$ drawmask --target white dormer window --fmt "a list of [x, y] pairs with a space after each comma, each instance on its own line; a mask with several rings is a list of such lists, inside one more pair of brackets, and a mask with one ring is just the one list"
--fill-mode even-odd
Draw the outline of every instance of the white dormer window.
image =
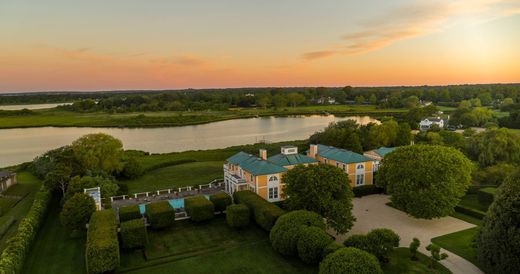
[[278, 177], [276, 176], [270, 176], [269, 178], [269, 182], [277, 182], [278, 181]]
[[358, 164], [357, 167], [358, 171], [360, 169], [364, 169], [364, 165], [362, 164]]

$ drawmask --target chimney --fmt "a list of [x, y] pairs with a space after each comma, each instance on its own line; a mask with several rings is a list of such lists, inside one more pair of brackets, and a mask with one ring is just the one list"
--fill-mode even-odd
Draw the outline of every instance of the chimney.
[[263, 160], [267, 160], [267, 150], [265, 149], [260, 149], [259, 152], [259, 157]]
[[318, 145], [316, 144], [311, 144], [310, 147], [309, 151], [308, 156], [315, 159], [318, 152]]

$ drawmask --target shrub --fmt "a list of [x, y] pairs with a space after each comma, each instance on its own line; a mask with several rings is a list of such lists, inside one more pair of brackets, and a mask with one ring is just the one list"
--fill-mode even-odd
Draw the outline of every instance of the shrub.
[[389, 229], [381, 228], [379, 229], [375, 229], [371, 231], [366, 235], [353, 235], [345, 240], [344, 245], [348, 247], [352, 247], [360, 249], [370, 253], [377, 257], [381, 262], [387, 262], [389, 254], [391, 253], [394, 247], [398, 247], [400, 238], [396, 233]]
[[349, 247], [353, 247], [359, 249], [364, 250], [368, 252], [370, 248], [370, 244], [368, 239], [366, 235], [359, 234], [355, 234], [350, 236], [343, 242], [344, 246]]
[[133, 157], [130, 157], [124, 164], [123, 171], [122, 169], [121, 175], [126, 178], [130, 179], [134, 179], [139, 177], [143, 175], [144, 171], [144, 169], [140, 163]]
[[184, 199], [185, 207], [186, 211], [192, 220], [196, 222], [199, 222], [212, 219], [214, 217], [215, 209], [214, 204], [203, 196], [195, 196], [193, 197], [189, 197]]
[[26, 216], [21, 220], [15, 233], [5, 244], [5, 247], [0, 256], [0, 273], [21, 273], [26, 257], [31, 247], [31, 245], [37, 233], [41, 226], [48, 209], [51, 198], [51, 194], [50, 191], [40, 191], [36, 193], [33, 203]]
[[314, 212], [302, 210], [293, 211], [283, 215], [277, 220], [270, 233], [270, 239], [273, 249], [279, 253], [286, 256], [295, 255], [297, 252], [297, 244], [300, 233], [300, 229], [305, 226], [314, 226], [325, 230], [325, 223], [322, 216]]
[[477, 196], [478, 202], [482, 205], [486, 207], [489, 207], [492, 203], [494, 201], [494, 197], [496, 192], [496, 188], [492, 187], [485, 187], [487, 188], [483, 188], [478, 191]]
[[382, 274], [383, 272], [376, 257], [369, 253], [352, 247], [345, 247], [347, 248], [342, 248], [329, 255], [320, 263], [319, 274], [335, 274], [339, 273], [346, 274]]
[[417, 251], [420, 245], [420, 240], [414, 237], [412, 241], [409, 246], [409, 247], [411, 254], [411, 259], [414, 260], [418, 260], [417, 255]]
[[135, 219], [128, 221], [120, 223], [120, 229], [122, 244], [122, 248], [137, 248], [144, 247], [147, 242], [147, 232], [145, 223], [140, 219]]
[[308, 264], [315, 264], [322, 260], [323, 250], [334, 240], [322, 228], [316, 227], [304, 227], [300, 230], [298, 239], [297, 243], [297, 247], [298, 255], [302, 261]]
[[232, 204], [232, 199], [230, 195], [224, 192], [221, 192], [210, 195], [210, 201], [214, 204], [215, 208], [215, 211], [222, 212], [230, 205]]
[[175, 211], [167, 201], [162, 201], [160, 202], [147, 204], [146, 207], [146, 212], [145, 212], [148, 222], [153, 229], [159, 229], [171, 226], [174, 224], [175, 218]]
[[93, 213], [89, 223], [89, 227], [87, 235], [86, 254], [85, 253], [87, 273], [100, 273], [114, 270], [120, 265], [120, 257], [117, 230], [117, 223], [115, 211], [112, 208], [107, 210], [97, 211]]
[[355, 197], [361, 197], [374, 194], [378, 194], [383, 193], [383, 188], [380, 188], [375, 185], [361, 185], [363, 186], [359, 186], [355, 187], [352, 189]]
[[322, 258], [324, 258], [328, 256], [329, 254], [333, 253], [337, 250], [342, 248], [345, 247], [344, 245], [337, 242], [333, 241], [326, 246], [323, 251]]
[[256, 223], [260, 226], [266, 231], [270, 231], [273, 226], [278, 218], [285, 212], [274, 204], [267, 201], [256, 194], [250, 191], [238, 191], [233, 194], [233, 196], [235, 203], [241, 203], [246, 205], [249, 209]]
[[60, 214], [60, 219], [63, 226], [70, 230], [83, 230], [89, 221], [92, 214], [96, 211], [96, 207], [95, 202], [93, 198], [86, 194], [82, 193], [75, 193], [71, 198], [66, 201]]
[[234, 205], [229, 205], [226, 209], [226, 217], [227, 223], [230, 227], [235, 228], [242, 228], [248, 226], [250, 222], [250, 215], [248, 207], [242, 204], [236, 204]]
[[130, 220], [137, 219], [141, 219], [142, 217], [139, 205], [129, 205], [131, 206], [120, 207], [119, 210], [119, 218], [120, 222], [124, 222]]

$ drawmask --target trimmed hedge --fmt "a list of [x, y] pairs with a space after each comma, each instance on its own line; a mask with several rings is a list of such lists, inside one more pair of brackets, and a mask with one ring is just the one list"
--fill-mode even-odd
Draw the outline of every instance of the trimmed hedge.
[[153, 229], [160, 229], [168, 227], [173, 225], [175, 221], [175, 211], [168, 201], [160, 201], [162, 202], [151, 203], [146, 205], [146, 212], [145, 212], [148, 222]]
[[184, 203], [185, 209], [188, 214], [192, 220], [196, 222], [200, 222], [212, 219], [214, 217], [215, 209], [214, 204], [203, 196], [195, 196], [191, 197], [184, 198]]
[[129, 205], [131, 206], [120, 207], [119, 210], [119, 221], [122, 222], [129, 221], [127, 220], [141, 219], [142, 217], [140, 210], [139, 205]]
[[477, 196], [478, 202], [482, 205], [486, 207], [488, 207], [493, 203], [496, 191], [497, 191], [497, 188], [491, 187], [481, 188], [477, 193]]
[[373, 185], [365, 185], [353, 187], [352, 189], [355, 197], [361, 197], [374, 194], [380, 194], [384, 192], [384, 189], [376, 186], [377, 185], [371, 184]]
[[235, 203], [241, 203], [246, 205], [249, 209], [252, 216], [257, 224], [267, 231], [270, 231], [274, 225], [277, 219], [286, 212], [274, 204], [269, 202], [258, 195], [250, 191], [246, 190], [247, 191], [239, 191], [234, 193], [233, 196]]
[[40, 191], [36, 193], [32, 206], [26, 216], [21, 220], [15, 233], [5, 244], [5, 248], [1, 254], [0, 261], [0, 273], [21, 273], [26, 257], [29, 252], [34, 239], [43, 222], [49, 207], [50, 201], [52, 196], [50, 191]]
[[370, 253], [378, 258], [382, 262], [388, 262], [390, 253], [392, 252], [394, 248], [399, 246], [400, 238], [395, 232], [389, 229], [384, 228], [372, 229], [368, 234], [364, 235], [359, 234], [355, 234], [349, 237], [343, 242], [346, 247], [353, 247]]
[[250, 216], [249, 209], [246, 205], [242, 204], [236, 204], [232, 205], [229, 205], [226, 209], [226, 217], [227, 223], [230, 227], [235, 228], [242, 228], [248, 226], [250, 222]]
[[307, 226], [314, 226], [324, 230], [325, 228], [325, 223], [322, 216], [314, 212], [302, 210], [296, 210], [283, 215], [277, 220], [270, 233], [270, 240], [274, 250], [283, 255], [289, 256], [297, 254], [297, 244], [300, 234], [301, 229]]
[[232, 200], [231, 196], [227, 193], [223, 192], [221, 192], [210, 195], [210, 201], [214, 204], [215, 210], [215, 211], [222, 212], [226, 210], [227, 206], [231, 205], [232, 204]]
[[120, 232], [122, 243], [122, 248], [140, 248], [145, 246], [148, 242], [146, 226], [142, 219], [136, 219], [120, 223]]
[[120, 258], [116, 214], [113, 209], [108, 209], [106, 210], [96, 211], [91, 217], [87, 234], [87, 240], [85, 256], [86, 261], [87, 273], [101, 273], [114, 270], [120, 265]]
[[297, 245], [297, 249], [299, 258], [304, 262], [308, 264], [316, 264], [322, 260], [322, 256], [326, 247], [333, 241], [332, 237], [325, 232], [322, 228], [314, 227], [305, 227], [300, 230], [300, 234], [298, 238]]
[[340, 249], [329, 255], [320, 263], [319, 270], [319, 274], [334, 274], [338, 273], [347, 274], [382, 274], [383, 272], [379, 263], [376, 257], [369, 253], [353, 247], [346, 247]]
[[455, 211], [469, 216], [474, 217], [478, 219], [483, 219], [486, 215], [486, 213], [481, 211], [476, 210], [471, 208], [460, 205], [458, 205], [455, 208], [454, 207]]

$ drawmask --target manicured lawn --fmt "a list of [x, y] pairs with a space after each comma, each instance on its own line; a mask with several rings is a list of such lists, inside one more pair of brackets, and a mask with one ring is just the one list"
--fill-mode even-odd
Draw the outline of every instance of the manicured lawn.
[[138, 252], [123, 253], [121, 271], [125, 273], [171, 273], [172, 269], [177, 273], [317, 273], [317, 266], [307, 266], [296, 258], [284, 258], [272, 250], [268, 237], [268, 233], [254, 225], [242, 230], [237, 230], [229, 228], [223, 216], [218, 216], [207, 223], [195, 224], [188, 220], [178, 222], [171, 228], [157, 232], [149, 230], [149, 244], [145, 251], [144, 256]]
[[123, 181], [123, 183], [127, 184], [129, 193], [135, 193], [187, 186], [190, 186], [208, 183], [215, 179], [223, 177], [223, 161], [212, 161], [210, 162], [196, 162], [170, 166], [153, 170], [134, 180], [127, 181]]
[[432, 239], [432, 242], [440, 246], [445, 249], [454, 253], [466, 259], [471, 262], [477, 266], [479, 265], [476, 259], [476, 249], [473, 245], [473, 240], [478, 230], [478, 227], [474, 227], [469, 229], [437, 237]]
[[17, 172], [17, 180], [18, 184], [8, 189], [5, 194], [10, 195], [20, 196], [25, 197], [19, 201], [12, 207], [8, 207], [2, 214], [0, 218], [0, 226], [14, 218], [15, 222], [6, 232], [4, 235], [0, 235], [0, 250], [3, 249], [3, 243], [14, 233], [19, 222], [28, 212], [32, 204], [34, 197], [34, 195], [41, 186], [40, 180], [28, 172]]
[[474, 209], [479, 211], [486, 212], [488, 208], [485, 206], [479, 203], [478, 200], [477, 194], [467, 194], [461, 199], [460, 204], [460, 205]]
[[34, 242], [32, 249], [28, 256], [23, 273], [41, 273], [45, 274], [58, 273], [79, 273], [77, 274], [85, 273], [84, 255], [86, 235], [76, 235], [73, 237], [64, 229], [59, 220], [59, 211], [60, 209], [58, 201], [53, 201], [48, 215]]
[[384, 273], [390, 274], [415, 273], [419, 274], [426, 273], [450, 273], [452, 272], [439, 263], [435, 263], [434, 269], [429, 268], [430, 261], [429, 257], [423, 254], [419, 253], [417, 254], [418, 260], [414, 261], [410, 259], [411, 255], [409, 249], [401, 247], [394, 250], [390, 258], [390, 262], [386, 265], [383, 268]]

